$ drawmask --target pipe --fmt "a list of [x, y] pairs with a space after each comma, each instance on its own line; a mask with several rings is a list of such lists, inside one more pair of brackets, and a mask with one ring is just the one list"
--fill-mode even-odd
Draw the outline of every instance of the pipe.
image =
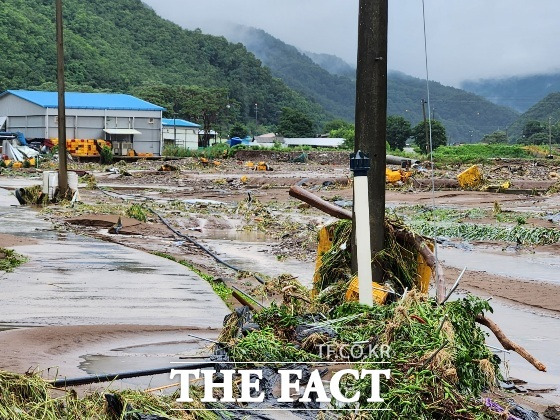
[[396, 156], [390, 155], [386, 155], [386, 163], [389, 164], [397, 165], [401, 166], [403, 162], [409, 162], [412, 164], [417, 164], [421, 162], [419, 160], [415, 160], [403, 157]]
[[[177, 230], [173, 228], [165, 218], [151, 208], [146, 206], [149, 211], [158, 217], [163, 224], [176, 235], [188, 241], [199, 248], [205, 252], [219, 263], [237, 272], [241, 272], [244, 271], [226, 262], [220, 258], [215, 254], [203, 245], [198, 242], [194, 239], [188, 236], [183, 234]], [[113, 198], [119, 198], [125, 200], [122, 195], [115, 192], [111, 193], [115, 195], [110, 194], [103, 189], [99, 188], [100, 191], [106, 195]], [[253, 277], [262, 284], [265, 284], [265, 281], [259, 276], [253, 273], [252, 272]], [[146, 200], [150, 200], [150, 198], [141, 196], [134, 195], [130, 195], [130, 197], [134, 197]]]
[[144, 376], [151, 376], [170, 372], [173, 369], [198, 369], [215, 366], [215, 362], [203, 362], [203, 363], [179, 365], [170, 366], [163, 368], [157, 368], [145, 370], [133, 371], [101, 375], [59, 379], [53, 381], [49, 381], [50, 385], [56, 388], [61, 387], [84, 385], [105, 382], [110, 382], [115, 380], [119, 380]]

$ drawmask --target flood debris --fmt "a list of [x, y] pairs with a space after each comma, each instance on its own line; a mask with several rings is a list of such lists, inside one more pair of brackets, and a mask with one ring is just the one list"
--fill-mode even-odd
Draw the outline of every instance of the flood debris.
[[24, 263], [28, 261], [27, 257], [26, 257], [17, 253], [13, 249], [0, 248], [0, 272], [12, 272], [15, 268]]
[[[177, 411], [188, 408], [204, 408], [204, 405], [195, 402], [186, 404], [177, 402], [178, 392], [167, 395], [162, 394], [156, 395], [146, 392], [129, 390], [106, 392], [102, 390], [88, 393], [84, 396], [79, 397], [73, 389], [59, 389], [55, 388], [36, 373], [21, 375], [4, 372], [0, 372], [0, 417], [7, 420], [32, 419], [58, 420], [63, 418], [86, 419], [101, 419], [105, 420], [122, 419], [197, 419], [214, 418], [206, 413], [193, 411]], [[199, 392], [194, 388], [192, 392], [195, 396]]]

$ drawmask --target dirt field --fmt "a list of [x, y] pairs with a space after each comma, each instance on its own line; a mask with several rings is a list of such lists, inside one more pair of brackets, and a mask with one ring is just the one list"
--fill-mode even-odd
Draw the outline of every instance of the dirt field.
[[[50, 207], [45, 214], [60, 227], [151, 252], [164, 252], [181, 259], [187, 259], [214, 275], [231, 278], [235, 276], [193, 245], [183, 241], [178, 245], [175, 235], [161, 223], [156, 215], [144, 209], [144, 222], [127, 216], [127, 210], [133, 203], [150, 206], [164, 216], [179, 231], [198, 240], [227, 238], [238, 244], [245, 240], [267, 248], [256, 252], [271, 254], [269, 264], [286, 259], [294, 259], [311, 265], [315, 259], [316, 235], [319, 227], [334, 219], [288, 196], [289, 187], [297, 183], [324, 199], [342, 204], [352, 199], [352, 186], [347, 153], [310, 152], [307, 163], [291, 163], [300, 153], [283, 154], [258, 151], [240, 151], [235, 158], [205, 165], [193, 157], [166, 162], [169, 171], [159, 170], [164, 163], [158, 161], [120, 162], [102, 173], [95, 164], [73, 164], [75, 168], [88, 170], [95, 178], [96, 184], [104, 190], [81, 188], [80, 196], [81, 203], [73, 207]], [[498, 217], [491, 211], [498, 205], [503, 215], [510, 213], [523, 218], [524, 227], [560, 229], [559, 194], [542, 194], [534, 195], [441, 189], [432, 194], [428, 186], [431, 171], [414, 172], [413, 182], [403, 185], [389, 185], [385, 205], [400, 216], [413, 220], [435, 202], [436, 208], [452, 209], [461, 212], [476, 210], [485, 213], [472, 220], [458, 220], [485, 225], [496, 225]], [[514, 272], [506, 276], [498, 276], [476, 269], [476, 259], [474, 255], [461, 287], [474, 291], [515, 301], [524, 305], [560, 312], [560, 288], [560, 284], [536, 278], [531, 282], [517, 278]], [[482, 165], [488, 184], [500, 184], [509, 179], [513, 188], [539, 188], [543, 191], [557, 183], [559, 168], [548, 164], [514, 160]], [[559, 255], [559, 244], [518, 244], [519, 248], [536, 254]], [[435, 180], [453, 180], [466, 166], [454, 165], [434, 170]], [[19, 245], [23, 239], [0, 234], [0, 246]], [[271, 171], [254, 171], [246, 162], [266, 161]], [[467, 241], [474, 248], [488, 243], [482, 239]], [[122, 227], [116, 236], [111, 228], [120, 219]], [[498, 241], [493, 244], [507, 248], [512, 242]], [[456, 269], [448, 266], [449, 278], [455, 277]], [[512, 225], [513, 216], [502, 225]], [[220, 249], [229, 246], [226, 241]]]
[[[72, 164], [87, 171], [95, 178], [83, 179], [79, 202], [74, 205], [51, 206], [42, 211], [42, 216], [52, 221], [58, 231], [76, 232], [141, 250], [187, 261], [202, 271], [250, 294], [263, 303], [267, 303], [260, 284], [252, 273], [273, 277], [286, 273], [295, 276], [305, 285], [310, 286], [315, 261], [318, 229], [335, 219], [289, 196], [289, 187], [297, 183], [325, 200], [348, 206], [352, 196], [352, 184], [345, 154], [317, 153], [306, 163], [291, 163], [293, 156], [247, 153], [219, 163], [204, 165], [192, 158], [165, 162], [173, 170], [158, 171], [164, 162], [116, 163], [111, 170], [92, 164]], [[545, 191], [556, 184], [558, 167], [537, 165], [531, 162], [501, 162], [483, 167], [489, 183], [495, 185], [510, 179], [513, 188], [539, 190], [531, 194], [505, 193], [438, 188], [433, 194], [430, 190], [430, 171], [415, 172], [413, 182], [400, 185], [388, 185], [386, 204], [388, 211], [411, 223], [430, 227], [433, 220], [443, 224], [489, 226], [505, 230], [516, 227], [538, 233], [535, 229], [545, 229], [544, 235], [554, 236], [560, 229], [560, 195]], [[544, 313], [556, 318], [560, 317], [560, 281], [552, 274], [550, 278], [540, 273], [554, 273], [555, 265], [548, 262], [558, 258], [560, 247], [557, 242], [489, 239], [467, 239], [443, 235], [439, 249], [465, 250], [458, 264], [444, 258], [445, 275], [449, 282], [456, 280], [463, 262], [468, 268], [459, 288], [484, 297], [501, 298], [521, 308]], [[434, 175], [448, 185], [465, 166], [454, 166], [435, 170]], [[501, 256], [522, 262], [531, 258], [539, 265], [539, 271], [529, 264], [523, 273], [501, 260]], [[31, 240], [11, 235], [0, 235], [0, 248], [26, 244]], [[239, 268], [241, 275], [223, 266], [190, 240], [201, 244], [221, 259]], [[26, 345], [29, 335], [15, 330], [12, 334], [14, 349]], [[264, 160], [272, 170], [256, 171], [247, 166], [248, 161], [256, 162]], [[500, 265], [500, 271], [488, 269], [489, 246], [496, 255], [496, 266]], [[188, 237], [176, 236], [149, 207], [169, 221], [170, 227]], [[73, 340], [65, 332], [60, 334], [59, 345], [64, 346]], [[54, 357], [51, 350], [39, 348], [45, 358]], [[439, 213], [427, 217], [433, 201]], [[113, 332], [109, 326], [102, 333], [110, 336]], [[138, 331], [126, 331], [132, 336]], [[231, 304], [240, 304], [232, 299]]]
[[[312, 263], [315, 257], [315, 237], [318, 227], [334, 219], [288, 196], [288, 187], [297, 183], [326, 200], [344, 202], [352, 199], [352, 186], [345, 153], [317, 153], [306, 163], [289, 163], [294, 156], [243, 151], [234, 159], [221, 161], [219, 166], [201, 164], [192, 158], [166, 162], [178, 170], [158, 171], [162, 162], [145, 162], [115, 166], [120, 173], [106, 172], [93, 172], [98, 185], [107, 191], [81, 189], [82, 204], [72, 209], [53, 209], [50, 215], [56, 223], [108, 240], [150, 251], [166, 252], [181, 259], [188, 259], [213, 274], [222, 277], [235, 277], [231, 271], [223, 268], [191, 244], [176, 245], [172, 233], [152, 214], [146, 211], [146, 223], [122, 217], [123, 228], [118, 236], [106, 233], [118, 217], [100, 216], [107, 213], [124, 214], [131, 203], [148, 204], [162, 214], [180, 231], [199, 240], [221, 238], [233, 239], [237, 245], [252, 232], [251, 243], [258, 234], [257, 245], [269, 245], [264, 253], [272, 254], [269, 263], [287, 258]], [[531, 195], [477, 191], [439, 190], [433, 194], [426, 188], [419, 188], [413, 183], [388, 187], [385, 204], [399, 215], [415, 220], [418, 211], [424, 211], [435, 202], [437, 208], [451, 209], [461, 212], [475, 210], [485, 212], [469, 222], [491, 226], [499, 223], [491, 210], [498, 204], [503, 215], [513, 214], [502, 224], [511, 225], [515, 217], [523, 217], [524, 227], [559, 229], [558, 194]], [[506, 276], [498, 276], [477, 270], [475, 260], [469, 262], [469, 269], [461, 286], [472, 291], [512, 300], [524, 305], [560, 312], [560, 288], [560, 283], [543, 282], [537, 277], [530, 283], [525, 279], [518, 279], [513, 272]], [[483, 169], [489, 183], [498, 184], [507, 180], [525, 187], [538, 184], [542, 190], [555, 184], [558, 168], [517, 161], [507, 162], [501, 161], [493, 165], [485, 165]], [[520, 244], [520, 248], [536, 253], [558, 255], [558, 245]], [[433, 171], [437, 179], [452, 179], [466, 167], [454, 166]], [[274, 170], [263, 172], [247, 168], [247, 162], [264, 160]], [[415, 172], [414, 180], [428, 180], [430, 172]], [[485, 240], [470, 240], [469, 245], [475, 247], [486, 244]], [[498, 241], [494, 245], [510, 247], [512, 242]], [[448, 267], [449, 278], [453, 278], [458, 270]]]

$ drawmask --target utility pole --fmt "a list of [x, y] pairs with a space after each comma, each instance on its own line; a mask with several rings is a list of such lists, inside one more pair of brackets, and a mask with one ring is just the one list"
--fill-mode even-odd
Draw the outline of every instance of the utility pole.
[[[359, 0], [359, 10], [356, 97], [356, 110], [355, 123], [356, 131], [355, 152], [360, 150], [369, 156], [371, 167], [367, 175], [368, 183], [369, 216], [371, 229], [370, 234], [371, 251], [374, 256], [384, 249], [385, 233], [385, 179], [386, 157], [387, 80], [387, 40], [388, 18], [388, 0]], [[355, 211], [353, 216], [352, 259], [352, 270], [357, 273], [356, 237], [355, 233], [356, 223]], [[372, 267], [372, 280], [381, 282], [383, 273], [380, 266], [375, 263]]]
[[423, 117], [425, 131], [426, 147], [426, 153], [430, 153], [429, 134], [429, 128], [427, 120], [425, 105], [426, 105], [427, 101], [424, 99], [421, 100], [422, 105]]
[[552, 156], [552, 140], [551, 123], [552, 118], [550, 115], [548, 119], [549, 137], [549, 156]]
[[255, 103], [255, 131], [254, 135], [255, 137], [257, 133], [258, 123], [258, 105], [259, 104]]
[[59, 193], [62, 198], [66, 196], [68, 188], [67, 161], [66, 138], [65, 90], [64, 67], [64, 56], [63, 25], [62, 0], [56, 0], [56, 21], [57, 43], [57, 75], [58, 97], [58, 148], [59, 164], [58, 183]]

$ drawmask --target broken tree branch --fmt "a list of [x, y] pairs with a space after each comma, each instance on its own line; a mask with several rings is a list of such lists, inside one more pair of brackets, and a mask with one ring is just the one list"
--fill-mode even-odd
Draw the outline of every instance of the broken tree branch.
[[513, 350], [530, 363], [538, 370], [544, 372], [546, 371], [546, 367], [543, 363], [538, 360], [528, 352], [522, 347], [508, 338], [496, 323], [482, 315], [478, 315], [476, 318], [476, 321], [490, 329], [495, 336], [502, 345], [505, 350]]

